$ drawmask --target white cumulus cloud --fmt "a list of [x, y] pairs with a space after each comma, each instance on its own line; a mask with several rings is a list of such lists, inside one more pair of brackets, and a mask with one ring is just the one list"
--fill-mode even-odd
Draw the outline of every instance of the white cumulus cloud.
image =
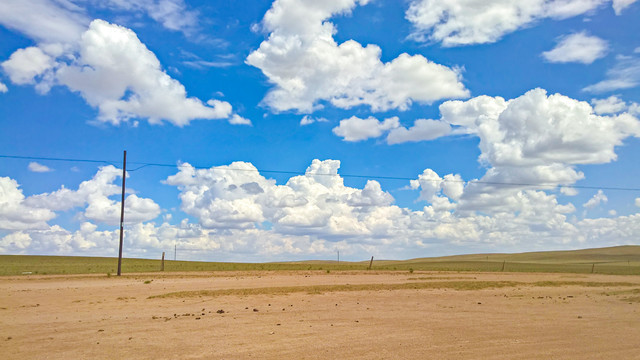
[[52, 169], [42, 164], [35, 162], [30, 162], [28, 165], [28, 167], [29, 171], [34, 172], [42, 173], [46, 172], [50, 172], [53, 171]]
[[[421, 193], [417, 197], [427, 204], [421, 209], [413, 210], [393, 205], [394, 199], [377, 181], [370, 180], [361, 188], [346, 186], [339, 172], [340, 162], [336, 160], [314, 160], [303, 175], [291, 177], [283, 186], [265, 177], [250, 163], [239, 162], [207, 169], [196, 169], [187, 164], [180, 165], [177, 173], [167, 178], [166, 184], [178, 187], [182, 210], [197, 220], [194, 224], [185, 219], [177, 224], [162, 223], [146, 222], [128, 223], [125, 229], [125, 248], [128, 256], [148, 257], [177, 247], [179, 259], [241, 261], [265, 261], [284, 258], [326, 258], [334, 254], [336, 247], [346, 256], [356, 258], [371, 254], [378, 257], [407, 258], [421, 252], [455, 248], [480, 248], [506, 251], [574, 246], [586, 247], [633, 243], [640, 235], [639, 214], [609, 218], [576, 220], [566, 217], [576, 209], [571, 203], [561, 204], [554, 196], [541, 191], [517, 188], [514, 194], [508, 187], [486, 188], [488, 197], [477, 196], [488, 204], [502, 203], [503, 212], [483, 207], [473, 210], [461, 206], [469, 189], [477, 180], [466, 182], [457, 174], [440, 175], [428, 168], [409, 184]], [[105, 195], [118, 192], [118, 186], [113, 184], [117, 170], [105, 167], [75, 190], [64, 189], [24, 199], [15, 181], [0, 177], [0, 184], [8, 185], [9, 196], [0, 196], [0, 225], [5, 232], [0, 237], [0, 253], [116, 255], [118, 230], [100, 230], [96, 222], [82, 220], [78, 230], [70, 231], [56, 225], [50, 226], [41, 220], [39, 226], [24, 223], [20, 226], [6, 227], [7, 216], [15, 215], [16, 210], [29, 216], [21, 220], [36, 221], [36, 205], [59, 211], [63, 208], [92, 206], [101, 202]], [[135, 203], [142, 199], [130, 195], [126, 202]], [[112, 204], [104, 204], [102, 213], [111, 212]], [[503, 198], [493, 196], [495, 191], [505, 191]], [[86, 200], [94, 195], [100, 201]], [[6, 198], [13, 208], [6, 209]], [[55, 216], [49, 209], [44, 215]], [[144, 209], [144, 203], [135, 208]]]
[[167, 183], [178, 187], [182, 202], [181, 209], [199, 220], [203, 227], [213, 229], [258, 229], [261, 223], [268, 222], [280, 233], [289, 234], [320, 234], [324, 236], [354, 236], [383, 230], [383, 225], [371, 226], [377, 222], [372, 216], [378, 216], [377, 209], [392, 206], [393, 197], [382, 190], [379, 183], [375, 181], [368, 181], [363, 190], [345, 186], [342, 178], [338, 175], [339, 161], [331, 160], [314, 160], [304, 175], [292, 177], [285, 185], [276, 185], [274, 180], [264, 178], [251, 163], [240, 162], [208, 169], [197, 170], [187, 164], [181, 165], [179, 173], [168, 178]]
[[603, 114], [613, 114], [621, 112], [627, 109], [627, 104], [617, 96], [613, 95], [609, 97], [604, 99], [592, 99], [591, 102], [594, 108], [595, 113], [602, 115]]
[[233, 114], [229, 119], [229, 123], [233, 125], [247, 125], [251, 126], [252, 124], [251, 120], [243, 117], [237, 114]]
[[333, 129], [333, 133], [347, 141], [352, 142], [362, 141], [371, 138], [376, 138], [381, 136], [385, 132], [399, 127], [399, 121], [397, 117], [393, 117], [380, 121], [373, 117], [363, 119], [353, 116], [350, 118], [341, 120], [338, 126]]
[[132, 30], [100, 20], [94, 20], [87, 31], [83, 34], [80, 43], [80, 56], [73, 64], [64, 64], [56, 71], [57, 79], [71, 89], [80, 93], [90, 105], [98, 107], [100, 120], [116, 124], [133, 117], [147, 118], [151, 124], [166, 120], [178, 126], [183, 126], [195, 119], [216, 119], [228, 117], [231, 113], [231, 104], [211, 99], [205, 106], [198, 98], [187, 97], [185, 87], [163, 71], [156, 56], [143, 45]]
[[327, 122], [329, 121], [325, 118], [319, 117], [320, 118], [315, 118], [308, 116], [310, 115], [305, 115], [300, 121], [300, 126], [304, 126], [312, 124], [316, 122]]
[[[109, 165], [99, 169], [91, 180], [83, 181], [75, 191], [63, 187], [53, 192], [34, 195], [25, 200], [25, 204], [33, 207], [45, 209], [52, 211], [64, 211], [84, 206], [82, 217], [96, 222], [113, 225], [119, 224], [121, 203], [111, 198], [121, 195], [121, 188], [113, 182], [123, 174], [121, 170]], [[125, 223], [137, 223], [151, 220], [157, 217], [161, 211], [159, 205], [149, 198], [141, 198], [134, 194], [130, 194], [125, 199]]]
[[381, 61], [381, 49], [372, 43], [364, 47], [353, 39], [338, 44], [333, 37], [337, 30], [329, 20], [332, 16], [348, 14], [358, 5], [367, 4], [366, 0], [333, 0], [320, 2], [308, 0], [276, 0], [263, 19], [263, 27], [270, 33], [268, 39], [261, 43], [260, 47], [247, 57], [246, 63], [260, 69], [274, 86], [263, 101], [275, 111], [295, 110], [308, 114], [327, 102], [339, 108], [349, 108], [360, 105], [366, 105], [377, 111], [395, 108], [406, 109], [414, 102], [429, 103], [446, 98], [464, 98], [470, 94], [461, 82], [460, 71], [433, 62], [420, 55], [402, 54], [386, 64]]
[[[410, 37], [419, 41], [425, 41], [430, 40], [440, 42], [445, 46], [456, 46], [496, 42], [505, 35], [532, 24], [537, 21], [548, 18], [556, 20], [564, 19], [584, 14], [596, 9], [602, 5], [611, 2], [607, 0], [533, 0], [529, 1], [511, 0], [454, 0], [450, 1], [428, 0], [412, 0], [405, 16], [414, 25], [414, 31]], [[617, 14], [636, 0], [615, 0], [612, 4]]]
[[37, 47], [27, 47], [29, 48], [19, 49], [12, 54], [8, 60], [4, 61], [1, 65], [3, 69], [13, 83], [18, 85], [35, 84], [36, 80], [36, 77], [40, 77], [46, 72], [54, 67], [55, 62], [53, 58]]
[[386, 139], [388, 144], [395, 144], [409, 142], [413, 142], [430, 140], [445, 136], [451, 133], [451, 126], [447, 123], [442, 121], [427, 119], [419, 119], [415, 121], [413, 126], [409, 128], [401, 127], [396, 127], [390, 131]]
[[615, 146], [621, 146], [624, 138], [640, 136], [640, 121], [627, 113], [611, 116], [597, 115], [591, 105], [559, 94], [548, 95], [544, 89], [534, 89], [517, 98], [507, 101], [498, 97], [481, 96], [465, 101], [447, 101], [440, 106], [441, 121], [460, 127], [457, 131], [478, 136], [480, 151], [479, 161], [489, 169], [479, 181], [469, 181], [460, 200], [460, 208], [487, 211], [516, 211], [527, 198], [551, 204], [556, 199], [526, 191], [541, 188], [550, 190], [558, 186], [569, 186], [585, 176], [575, 168], [580, 164], [599, 164], [616, 160]]
[[[212, 99], [204, 103], [200, 99], [188, 96], [184, 86], [165, 72], [155, 54], [143, 44], [132, 30], [99, 19], [91, 22], [87, 30], [79, 32], [77, 36], [68, 36], [63, 38], [41, 39], [47, 42], [15, 51], [1, 66], [13, 83], [21, 85], [33, 84], [39, 92], [46, 93], [52, 86], [63, 85], [80, 94], [88, 104], [98, 109], [98, 120], [116, 125], [133, 118], [147, 119], [152, 125], [167, 121], [177, 126], [184, 126], [197, 119], [218, 119], [229, 118], [230, 122], [247, 124], [247, 120], [232, 115], [232, 107], [228, 102]], [[55, 16], [55, 13], [46, 13], [42, 16]], [[29, 35], [28, 29], [18, 28]], [[64, 20], [56, 18], [49, 21]], [[61, 42], [50, 42], [55, 39]], [[78, 27], [83, 22], [77, 22]]]
[[602, 190], [598, 190], [598, 192], [590, 199], [585, 203], [582, 206], [588, 209], [592, 209], [598, 206], [602, 203], [606, 203], [608, 200], [607, 196], [604, 194]]
[[550, 62], [557, 63], [567, 63], [576, 62], [586, 64], [590, 64], [596, 60], [605, 56], [608, 51], [608, 43], [604, 40], [595, 36], [591, 36], [584, 32], [579, 32], [562, 37], [556, 46], [552, 50], [541, 53], [543, 57]]
[[37, 229], [48, 228], [47, 222], [55, 217], [55, 213], [49, 209], [33, 206], [25, 202], [25, 197], [17, 182], [11, 178], [5, 177], [0, 177], [0, 230], [16, 230]]

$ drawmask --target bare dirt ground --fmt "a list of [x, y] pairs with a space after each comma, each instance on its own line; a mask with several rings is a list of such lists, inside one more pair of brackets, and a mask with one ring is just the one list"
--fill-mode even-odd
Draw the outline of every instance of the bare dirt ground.
[[[325, 273], [321, 272], [229, 272], [225, 273], [153, 274], [126, 275], [120, 278], [105, 276], [25, 276], [0, 278], [0, 357], [8, 359], [396, 359], [640, 359], [640, 277], [620, 276], [556, 274], [362, 272]], [[261, 294], [248, 295], [198, 296], [148, 297], [175, 292], [207, 290], [271, 288], [289, 286], [425, 283], [423, 282], [512, 281], [518, 285], [477, 290], [456, 290], [452, 288], [339, 291], [272, 293], [267, 289]], [[540, 280], [568, 283], [562, 286], [543, 286]]]

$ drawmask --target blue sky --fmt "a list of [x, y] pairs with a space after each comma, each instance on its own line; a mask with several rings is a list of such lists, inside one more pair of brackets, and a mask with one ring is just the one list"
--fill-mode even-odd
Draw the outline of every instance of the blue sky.
[[[0, 4], [0, 250], [4, 254], [117, 255], [122, 150], [127, 150], [128, 170], [125, 210], [125, 256], [155, 258], [178, 247], [182, 259], [264, 261], [333, 258], [339, 249], [343, 259], [406, 258], [465, 253], [566, 249], [634, 244], [640, 236], [640, 171], [636, 160], [640, 152], [640, 72], [639, 3], [633, 0], [540, 0], [528, 2], [505, 0], [362, 0], [300, 1], [213, 2], [172, 0], [110, 1], [74, 0], [8, 0]], [[100, 161], [60, 161], [51, 158]]]

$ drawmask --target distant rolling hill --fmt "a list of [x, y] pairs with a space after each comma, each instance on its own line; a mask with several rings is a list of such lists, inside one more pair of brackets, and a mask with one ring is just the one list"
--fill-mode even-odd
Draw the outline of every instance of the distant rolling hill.
[[[640, 246], [616, 246], [612, 247], [565, 251], [554, 251], [507, 254], [475, 254], [401, 260], [374, 260], [372, 270], [412, 271], [448, 271], [533, 272], [597, 273], [606, 274], [640, 275]], [[99, 273], [113, 275], [118, 259], [99, 257], [30, 256], [24, 255], [0, 255], [0, 275], [55, 274], [82, 274]], [[314, 261], [255, 263], [238, 263], [179, 261], [165, 261], [165, 272], [188, 271], [252, 271], [256, 270], [273, 271], [283, 270], [332, 271], [365, 270], [369, 267], [369, 261], [356, 262]], [[160, 270], [160, 261], [149, 259], [123, 259], [123, 273], [153, 272]]]
[[578, 250], [531, 252], [507, 254], [495, 253], [462, 255], [428, 258], [420, 258], [408, 260], [405, 262], [414, 263], [440, 261], [481, 261], [489, 259], [491, 261], [525, 262], [546, 263], [609, 263], [633, 261], [640, 261], [640, 246], [634, 245], [627, 245], [625, 246], [619, 246]]
[[419, 258], [402, 261], [378, 261], [377, 266], [396, 268], [411, 268], [417, 270], [483, 271], [505, 271], [556, 272], [626, 274], [640, 274], [640, 246], [632, 245], [578, 250], [533, 252], [506, 254], [496, 253], [461, 255], [426, 258]]

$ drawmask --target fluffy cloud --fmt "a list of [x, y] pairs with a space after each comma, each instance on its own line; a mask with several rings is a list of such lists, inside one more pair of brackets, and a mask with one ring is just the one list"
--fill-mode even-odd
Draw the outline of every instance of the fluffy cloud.
[[[411, 37], [419, 41], [425, 41], [430, 40], [440, 42], [445, 46], [456, 46], [495, 42], [505, 35], [540, 20], [547, 18], [558, 20], [585, 14], [610, 1], [607, 0], [535, 0], [529, 1], [507, 0], [461, 0], [449, 1], [427, 0], [413, 0], [406, 13], [406, 17], [413, 25], [415, 29]], [[612, 4], [617, 14], [636, 0], [615, 0]]]
[[[558, 185], [570, 185], [585, 176], [574, 167], [580, 164], [594, 164], [610, 162], [616, 159], [615, 147], [622, 144], [622, 140], [630, 136], [640, 136], [640, 124], [637, 119], [627, 114], [615, 116], [600, 116], [595, 114], [588, 103], [575, 100], [559, 94], [549, 95], [543, 90], [535, 89], [518, 98], [511, 100], [497, 118], [483, 117], [476, 120], [477, 134], [480, 139], [480, 161], [490, 166], [480, 183], [471, 183], [462, 198], [465, 207], [475, 209], [484, 206], [488, 209], [493, 208], [497, 211], [504, 211], [511, 208], [507, 201], [500, 205], [500, 199], [510, 198], [517, 205], [521, 190], [544, 187], [551, 189]], [[508, 187], [500, 185], [502, 183], [520, 184]]]
[[595, 93], [601, 93], [623, 89], [627, 89], [637, 87], [640, 83], [640, 57], [636, 56], [623, 56], [621, 55], [617, 57], [617, 61], [613, 68], [608, 69], [606, 79], [582, 89], [584, 91]]
[[596, 60], [605, 56], [608, 51], [608, 43], [604, 40], [595, 36], [590, 36], [585, 32], [581, 32], [562, 37], [558, 44], [551, 50], [541, 54], [547, 60], [554, 63], [565, 63], [576, 62], [586, 64], [590, 64]]
[[592, 164], [609, 162], [616, 159], [614, 147], [622, 144], [622, 138], [640, 135], [640, 124], [637, 119], [627, 114], [615, 116], [601, 116], [594, 114], [593, 109], [588, 103], [575, 100], [560, 94], [547, 95], [543, 89], [535, 89], [509, 102], [507, 106], [497, 118], [484, 117], [476, 119], [477, 133], [481, 140], [480, 147], [482, 151], [481, 159], [494, 165], [509, 166], [563, 164]]
[[419, 119], [415, 121], [413, 126], [409, 128], [397, 127], [390, 131], [387, 137], [387, 144], [393, 144], [430, 140], [447, 135], [451, 132], [451, 128], [448, 123], [440, 121], [427, 119]]
[[55, 213], [49, 209], [33, 206], [25, 202], [25, 197], [17, 182], [11, 178], [5, 177], [0, 177], [0, 230], [16, 230], [37, 229], [48, 228], [47, 222], [55, 217]]
[[634, 214], [627, 216], [622, 216], [615, 218], [583, 219], [575, 225], [579, 230], [579, 238], [583, 241], [584, 247], [605, 246], [609, 245], [611, 246], [625, 244], [631, 245], [637, 243], [637, 237], [640, 232], [640, 214]]
[[628, 7], [635, 2], [637, 1], [635, 0], [613, 0], [612, 2], [612, 6], [616, 14], [616, 15], [620, 15], [624, 9]]
[[52, 169], [46, 166], [36, 162], [30, 162], [28, 166], [29, 171], [36, 172], [41, 172], [39, 173], [45, 172], [49, 172], [53, 171]]
[[247, 125], [251, 126], [252, 124], [251, 120], [247, 119], [242, 117], [237, 114], [233, 114], [229, 119], [229, 123], [233, 125]]
[[8, 88], [7, 87], [4, 83], [0, 82], [0, 93], [4, 93], [8, 92]]
[[304, 126], [312, 124], [315, 122], [327, 122], [329, 121], [325, 118], [319, 117], [321, 118], [314, 118], [307, 115], [305, 115], [300, 121], [300, 126]]
[[[32, 84], [36, 84], [36, 77], [40, 77], [54, 67], [55, 62], [53, 58], [37, 47], [29, 47], [24, 49], [19, 49], [12, 54], [8, 60], [4, 61], [1, 65], [3, 69], [13, 83], [19, 85]], [[43, 90], [48, 92], [49, 84]]]
[[608, 200], [607, 196], [601, 191], [603, 190], [598, 190], [598, 192], [590, 199], [585, 203], [582, 206], [588, 209], [592, 209], [598, 206], [602, 203], [606, 203]]
[[640, 207], [640, 198], [636, 198], [635, 201], [635, 205], [638, 207]]
[[[640, 124], [637, 119], [628, 113], [611, 116], [598, 115], [596, 109], [604, 113], [612, 102], [617, 105], [617, 99], [607, 99], [605, 103], [595, 100], [596, 110], [590, 104], [576, 100], [560, 94], [547, 95], [546, 91], [538, 88], [532, 90], [517, 98], [508, 101], [500, 97], [479, 96], [465, 101], [456, 100], [444, 102], [439, 108], [441, 115], [440, 120], [417, 120], [412, 128], [393, 127], [387, 138], [388, 143], [429, 140], [451, 134], [472, 134], [480, 138], [481, 162], [495, 166], [519, 168], [526, 166], [530, 167], [543, 166], [535, 171], [540, 175], [545, 171], [543, 167], [555, 164], [592, 164], [609, 162], [616, 159], [614, 147], [622, 144], [622, 140], [628, 136], [640, 136]], [[561, 169], [557, 168], [548, 172], [550, 182], [562, 174], [568, 175], [567, 181], [572, 182], [582, 177], [566, 169], [553, 177], [552, 173]], [[369, 130], [381, 126], [379, 122], [372, 122], [366, 126], [360, 121], [354, 122]], [[532, 179], [525, 177], [518, 180], [526, 182]], [[381, 136], [382, 131], [376, 131], [377, 136]]]
[[29, 234], [21, 231], [17, 232], [14, 232], [0, 239], [0, 253], [7, 253], [10, 252], [19, 254], [23, 252], [28, 249], [32, 242], [32, 240]]
[[459, 199], [463, 192], [464, 183], [458, 175], [447, 174], [443, 180], [436, 172], [431, 169], [425, 169], [422, 174], [420, 174], [417, 180], [410, 180], [410, 187], [413, 189], [420, 189], [420, 195], [418, 200], [423, 200], [429, 202], [437, 202], [437, 196], [442, 190], [445, 194], [445, 195], [455, 200]]
[[[491, 217], [467, 211], [457, 211], [458, 203], [463, 199], [465, 185], [460, 176], [451, 174], [441, 177], [431, 169], [427, 169], [410, 186], [420, 190], [420, 199], [429, 203], [422, 210], [414, 211], [393, 206], [393, 197], [382, 190], [379, 183], [369, 180], [362, 190], [345, 186], [338, 172], [339, 162], [334, 160], [314, 161], [303, 176], [292, 177], [285, 185], [279, 185], [261, 176], [251, 164], [239, 163], [208, 169], [197, 170], [188, 165], [181, 166], [180, 171], [166, 180], [168, 184], [178, 186], [183, 210], [196, 218], [205, 232], [231, 232], [242, 238], [256, 232], [294, 238], [303, 238], [305, 246], [311, 246], [307, 239], [316, 245], [322, 244], [322, 251], [332, 251], [325, 241], [338, 242], [348, 241], [343, 246], [350, 251], [364, 247], [394, 254], [394, 249], [419, 249], [428, 245], [424, 242], [465, 244], [489, 242], [493, 244], [519, 244], [532, 238], [532, 228], [539, 235], [543, 233], [547, 240], [563, 242], [577, 230], [566, 221], [566, 214], [575, 211], [574, 206], [558, 204], [554, 196], [534, 191], [520, 192], [517, 201], [518, 212], [500, 213]], [[292, 253], [308, 253], [311, 249], [293, 249], [286, 250]], [[265, 231], [262, 225], [268, 223], [271, 230]], [[236, 241], [245, 246], [246, 241]]]
[[[480, 155], [478, 160], [488, 169], [481, 179], [468, 181], [463, 193], [457, 197], [457, 209], [461, 211], [482, 211], [488, 213], [523, 212], [523, 206], [538, 206], [556, 209], [555, 213], [562, 214], [572, 211], [573, 207], [565, 207], [557, 203], [555, 197], [537, 189], [551, 190], [558, 186], [570, 186], [585, 176], [576, 169], [576, 165], [607, 163], [616, 159], [615, 147], [620, 146], [626, 137], [640, 137], [640, 121], [627, 113], [611, 116], [598, 115], [589, 104], [558, 94], [548, 95], [543, 89], [534, 89], [517, 98], [508, 101], [498, 97], [481, 96], [465, 101], [447, 101], [440, 106], [441, 119], [435, 122], [452, 126], [454, 133], [473, 134], [479, 138]], [[427, 200], [440, 189], [424, 182], [420, 184], [422, 200]], [[410, 140], [427, 140], [432, 138], [431, 132]], [[561, 190], [564, 195], [571, 195], [573, 191]], [[387, 141], [391, 144], [393, 132], [389, 133]], [[413, 183], [414, 188], [418, 187], [419, 181]], [[432, 176], [430, 182], [440, 179]]]
[[[472, 181], [461, 201], [461, 208], [477, 210], [484, 206], [487, 210], [506, 211], [513, 208], [508, 201], [501, 201], [504, 197], [511, 198], [515, 207], [520, 202], [517, 198], [522, 190], [544, 187], [550, 190], [558, 186], [568, 186], [583, 178], [583, 174], [576, 170], [576, 165], [605, 163], [616, 160], [615, 146], [620, 146], [626, 137], [640, 137], [640, 122], [627, 112], [612, 116], [598, 115], [591, 105], [559, 94], [548, 95], [544, 89], [534, 89], [517, 98], [508, 101], [500, 97], [481, 96], [465, 101], [448, 101], [440, 105], [441, 118], [437, 120], [417, 120], [411, 128], [400, 127], [396, 118], [381, 122], [374, 118], [362, 119], [355, 117], [341, 121], [333, 132], [349, 141], [357, 141], [381, 136], [388, 130], [387, 143], [393, 144], [411, 141], [422, 141], [452, 134], [472, 134], [479, 138], [480, 156], [478, 161], [489, 169], [480, 181]], [[604, 111], [604, 103], [599, 103], [599, 111]], [[516, 184], [505, 188], [504, 183]]]
[[[343, 255], [355, 259], [369, 256], [407, 258], [428, 251], [432, 253], [458, 246], [469, 249], [533, 250], [572, 246], [601, 246], [631, 243], [640, 235], [638, 214], [604, 219], [567, 220], [567, 215], [575, 211], [573, 204], [560, 204], [554, 196], [541, 191], [518, 188], [515, 193], [504, 186], [486, 187], [488, 197], [478, 196], [490, 207], [471, 210], [462, 206], [475, 180], [464, 182], [459, 175], [449, 174], [442, 177], [428, 168], [409, 185], [420, 192], [418, 199], [427, 204], [421, 209], [413, 210], [393, 205], [394, 198], [382, 189], [378, 182], [370, 180], [361, 188], [345, 186], [338, 170], [341, 162], [334, 160], [314, 160], [303, 175], [291, 177], [283, 186], [262, 176], [252, 164], [239, 162], [207, 169], [196, 169], [188, 164], [179, 165], [179, 171], [166, 180], [167, 184], [178, 187], [182, 210], [198, 221], [192, 224], [186, 219], [177, 224], [145, 222], [130, 223], [125, 226], [125, 256], [154, 257], [177, 246], [179, 258], [196, 260], [257, 261], [298, 258], [326, 258], [334, 254], [337, 247]], [[94, 222], [82, 221], [78, 230], [70, 231], [57, 225], [49, 226], [45, 221], [54, 215], [50, 209], [35, 227], [35, 210], [46, 207], [57, 210], [86, 205], [85, 212], [119, 190], [113, 183], [118, 169], [105, 167], [74, 191], [65, 189], [24, 199], [14, 180], [0, 177], [0, 189], [10, 189], [0, 193], [0, 223], [6, 231], [0, 238], [0, 253], [116, 255], [117, 230], [100, 230]], [[5, 227], [7, 215], [29, 214], [29, 226]], [[509, 211], [491, 212], [492, 201], [502, 201]], [[144, 205], [134, 205], [142, 199], [129, 196], [126, 203], [143, 210]], [[492, 196], [493, 191], [505, 191], [507, 195], [501, 199]], [[101, 213], [109, 213], [110, 204], [105, 204]]]
[[334, 134], [341, 137], [346, 141], [355, 142], [365, 140], [371, 138], [377, 138], [390, 129], [394, 129], [399, 127], [399, 122], [397, 117], [388, 118], [383, 121], [378, 121], [375, 117], [370, 117], [366, 119], [362, 119], [355, 116], [350, 117], [352, 118], [341, 120], [338, 127], [336, 127], [332, 130]]
[[[36, 208], [47, 209], [51, 211], [66, 211], [74, 208], [86, 206], [81, 217], [97, 222], [112, 225], [119, 224], [121, 203], [109, 198], [121, 194], [121, 188], [113, 183], [117, 178], [122, 176], [122, 171], [110, 165], [99, 169], [92, 179], [82, 182], [76, 190], [71, 190], [64, 187], [54, 192], [34, 195], [26, 199], [23, 203]], [[160, 207], [153, 200], [139, 197], [132, 193], [125, 198], [125, 224], [137, 223], [154, 219], [160, 214]]]
[[605, 114], [613, 114], [618, 113], [624, 111], [627, 107], [626, 103], [616, 96], [614, 95], [604, 99], [592, 99], [591, 104], [593, 105], [595, 113], [600, 115]]
[[96, 225], [88, 222], [83, 222], [77, 231], [73, 232], [67, 230], [57, 225], [37, 230], [29, 230], [11, 233], [0, 240], [0, 253], [19, 254], [40, 254], [63, 255], [71, 255], [80, 254], [98, 256], [117, 256], [117, 241], [120, 234], [116, 231], [98, 231]]
[[100, 20], [93, 20], [87, 30], [65, 42], [55, 43], [45, 43], [19, 50], [13, 53], [9, 59], [2, 63], [2, 67], [13, 83], [21, 85], [33, 83], [40, 92], [45, 93], [54, 85], [63, 85], [80, 94], [88, 103], [99, 110], [98, 120], [116, 125], [132, 118], [146, 118], [151, 124], [158, 124], [165, 120], [177, 126], [183, 126], [196, 119], [215, 119], [230, 118], [231, 123], [247, 124], [248, 120], [232, 114], [232, 107], [228, 102], [212, 99], [204, 103], [199, 99], [187, 96], [186, 90], [182, 84], [165, 73], [155, 55], [139, 40], [134, 32], [129, 29]]
[[58, 80], [74, 91], [78, 91], [89, 104], [98, 108], [100, 112], [99, 119], [115, 124], [133, 117], [148, 118], [150, 123], [160, 123], [164, 118], [177, 126], [184, 126], [194, 119], [215, 119], [228, 117], [231, 113], [231, 104], [211, 99], [205, 106], [198, 98], [187, 98], [184, 86], [170, 77], [163, 71], [157, 58], [139, 40], [133, 31], [101, 20], [94, 20], [87, 31], [83, 34], [80, 43], [80, 57], [70, 65], [63, 64], [56, 72]]
[[197, 218], [204, 228], [233, 229], [257, 229], [266, 221], [278, 231], [287, 234], [323, 234], [327, 236], [351, 236], [361, 234], [371, 234], [373, 230], [366, 225], [368, 220], [373, 224], [373, 210], [379, 207], [389, 207], [393, 201], [392, 197], [381, 189], [380, 184], [374, 181], [369, 181], [362, 190], [344, 186], [342, 178], [338, 175], [339, 161], [329, 160], [324, 161], [314, 160], [303, 176], [292, 177], [285, 185], [276, 185], [275, 181], [264, 178], [252, 164], [240, 162], [235, 162], [228, 166], [221, 166], [209, 169], [197, 170], [187, 164], [182, 165], [178, 174], [169, 177], [166, 182], [179, 188], [183, 211]]
[[461, 76], [459, 70], [434, 63], [420, 55], [402, 54], [388, 63], [381, 62], [381, 48], [371, 44], [364, 47], [352, 39], [338, 45], [333, 37], [337, 30], [333, 24], [326, 20], [333, 16], [346, 14], [359, 4], [367, 4], [367, 0], [335, 0], [319, 2], [304, 0], [277, 0], [265, 15], [262, 24], [269, 33], [269, 38], [247, 57], [246, 63], [260, 69], [275, 86], [263, 101], [275, 111], [295, 110], [309, 114], [325, 101], [343, 109], [365, 104], [375, 111], [395, 108], [406, 109], [413, 101], [428, 103], [442, 99], [467, 97], [469, 93], [460, 81]]

